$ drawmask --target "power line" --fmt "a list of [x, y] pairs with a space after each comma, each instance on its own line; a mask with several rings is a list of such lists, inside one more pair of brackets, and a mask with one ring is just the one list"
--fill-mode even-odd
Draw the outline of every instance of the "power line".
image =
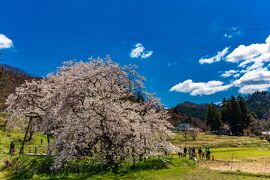
[[[80, 32], [74, 32], [54, 34], [58, 36], [67, 35], [73, 35], [80, 34], [78, 35], [85, 34], [91, 34], [98, 33], [96, 34], [115, 32], [123, 32], [133, 30], [140, 30], [140, 29], [144, 30], [148, 29], [148, 30], [164, 28], [175, 28], [184, 26], [193, 25], [207, 24], [211, 24], [211, 22], [207, 21], [203, 21], [205, 22], [193, 22], [178, 24], [173, 24], [154, 26], [147, 26], [141, 27], [143, 26], [135, 27], [127, 27], [113, 30], [113, 29], [100, 30], [96, 31]], [[217, 21], [220, 23], [225, 22], [252, 22], [260, 20], [270, 20], [270, 17], [252, 17], [250, 18], [243, 18], [233, 19], [221, 20]], [[32, 35], [14, 36], [15, 37], [30, 37], [33, 35], [31, 34]]]
[[[237, 46], [240, 44], [238, 43], [232, 43], [228, 44], [199, 44], [191, 45], [177, 46], [159, 47], [153, 47], [149, 50], [162, 50], [181, 49], [190, 49], [201, 48], [216, 47], [220, 47], [224, 48], [225, 47]], [[18, 52], [14, 53], [8, 52], [10, 53], [4, 52], [2, 52], [2, 55], [27, 55], [54, 54], [59, 54], [70, 53], [70, 51], [66, 50], [63, 51], [41, 51], [23, 52]], [[108, 53], [126, 51], [130, 51], [131, 49], [126, 47], [125, 48], [103, 49], [97, 49], [81, 50], [75, 52], [77, 53]], [[73, 52], [72, 54], [74, 54]]]
[[14, 43], [17, 44], [28, 44], [32, 45], [39, 44], [47, 44], [52, 43], [56, 44], [69, 43], [86, 42], [105, 41], [123, 40], [134, 39], [143, 39], [167, 37], [172, 37], [182, 35], [186, 35], [184, 36], [191, 35], [201, 35], [206, 34], [225, 33], [232, 33], [242, 31], [240, 32], [251, 31], [265, 31], [269, 30], [269, 27], [261, 27], [257, 28], [252, 28], [232, 30], [225, 30], [211, 31], [207, 31], [189, 32], [185, 32], [167, 33], [159, 34], [155, 35], [151, 34], [139, 36], [127, 36], [119, 37], [105, 38], [101, 38], [83, 39], [63, 40], [52, 41], [28, 42], [23, 43], [25, 42]]
[[[131, 50], [127, 48], [118, 48], [109, 50], [111, 49], [106, 50], [104, 49], [86, 50], [80, 51], [82, 50], [77, 51], [73, 53], [69, 51], [47, 51], [31, 52], [25, 52], [19, 53], [21, 52], [15, 53], [2, 53], [2, 55], [38, 55], [42, 55], [61, 54], [69, 54], [88, 53], [109, 53], [126, 51], [128, 52]], [[182, 46], [161, 47], [152, 48], [151, 50], [158, 51], [156, 50], [163, 51], [162, 50], [181, 49], [190, 49], [199, 48], [218, 47], [222, 47], [222, 48], [230, 46], [239, 45], [239, 44], [234, 43], [236, 44], [231, 44], [227, 45], [221, 44], [201, 45], [198, 45]]]

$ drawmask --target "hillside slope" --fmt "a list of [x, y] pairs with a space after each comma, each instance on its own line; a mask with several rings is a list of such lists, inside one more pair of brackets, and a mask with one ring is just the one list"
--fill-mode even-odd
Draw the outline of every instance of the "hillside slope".
[[208, 105], [206, 104], [199, 104], [188, 102], [183, 102], [185, 103], [178, 104], [174, 107], [168, 110], [171, 116], [170, 120], [169, 120], [174, 127], [178, 126], [179, 123], [190, 123], [192, 126], [197, 127], [198, 127], [204, 130], [206, 129], [206, 125], [204, 120], [207, 112], [207, 109]]
[[25, 80], [29, 80], [33, 78], [33, 77], [19, 69], [8, 65], [0, 65], [0, 110], [4, 110], [5, 108], [5, 101], [9, 94], [13, 93], [14, 92], [16, 87], [20, 86], [21, 84], [25, 82]]
[[186, 114], [188, 116], [198, 118], [202, 120], [204, 119], [207, 111], [208, 105], [209, 104], [198, 104], [189, 102], [185, 102], [181, 104], [177, 104], [176, 107], [176, 108], [178, 112]]
[[270, 119], [270, 93], [268, 92], [255, 92], [247, 97], [246, 100], [247, 106], [249, 110], [255, 112], [257, 114], [258, 118], [269, 119]]

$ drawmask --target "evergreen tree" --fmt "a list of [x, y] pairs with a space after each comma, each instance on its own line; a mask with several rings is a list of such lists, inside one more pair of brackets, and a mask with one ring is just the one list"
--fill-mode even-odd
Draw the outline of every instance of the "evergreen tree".
[[207, 117], [206, 116], [207, 125], [209, 126], [211, 131], [219, 130], [221, 126], [221, 116], [219, 112], [218, 112], [216, 108], [213, 104], [209, 104], [208, 106]]
[[224, 98], [222, 102], [221, 109], [221, 119], [223, 123], [228, 123], [229, 121], [229, 116], [230, 102], [228, 101]]
[[242, 127], [240, 128], [245, 129], [249, 126], [251, 120], [250, 119], [250, 118], [247, 106], [245, 101], [243, 97], [239, 95], [237, 99], [238, 101], [240, 112], [241, 119], [240, 117]]
[[229, 118], [229, 123], [231, 130], [232, 134], [235, 135], [243, 135], [243, 131], [241, 119], [241, 115], [239, 106], [238, 102], [234, 96], [232, 96], [230, 100]]

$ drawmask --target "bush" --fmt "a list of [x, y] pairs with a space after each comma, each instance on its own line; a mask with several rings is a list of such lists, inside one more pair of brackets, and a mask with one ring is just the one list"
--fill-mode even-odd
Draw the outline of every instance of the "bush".
[[11, 174], [10, 174], [12, 178], [17, 179], [31, 179], [34, 175], [35, 174], [51, 174], [50, 168], [52, 164], [53, 161], [51, 157], [45, 157], [47, 158], [41, 157], [26, 157], [22, 156], [24, 157], [17, 158], [12, 161], [12, 165], [9, 170], [10, 170]]
[[64, 166], [58, 170], [58, 173], [81, 173], [86, 174], [84, 173], [91, 174], [96, 174], [102, 172], [100, 171], [104, 171], [108, 170], [108, 166], [105, 165], [101, 166], [100, 162], [92, 158], [87, 158], [83, 159], [78, 159], [67, 162], [69, 163], [64, 164]]
[[159, 169], [169, 168], [167, 167], [171, 164], [171, 160], [169, 159], [164, 159], [153, 157], [151, 158], [150, 158], [145, 161], [140, 161], [135, 164], [135, 166], [131, 166], [131, 169], [134, 170], [143, 170], [156, 169], [154, 170]]

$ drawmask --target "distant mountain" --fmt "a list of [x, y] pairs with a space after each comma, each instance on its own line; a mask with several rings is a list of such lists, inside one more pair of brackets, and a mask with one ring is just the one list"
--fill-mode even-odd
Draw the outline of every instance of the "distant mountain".
[[175, 105], [177, 106], [175, 107], [177, 111], [186, 115], [190, 117], [193, 117], [198, 118], [202, 120], [204, 119], [207, 111], [208, 105], [209, 104], [198, 104], [189, 102], [185, 102], [183, 103]]
[[188, 123], [192, 125], [194, 127], [198, 127], [204, 130], [206, 129], [206, 124], [204, 120], [207, 112], [208, 104], [198, 104], [190, 102], [183, 102], [185, 103], [178, 104], [174, 107], [168, 110], [171, 116], [171, 119], [169, 120], [173, 126], [177, 127], [179, 123]]
[[17, 68], [7, 65], [0, 64], [0, 110], [4, 110], [5, 108], [5, 101], [8, 96], [15, 91], [15, 88], [19, 86], [27, 80], [30, 80], [34, 78], [34, 77]]
[[263, 118], [264, 119], [270, 119], [270, 93], [268, 92], [256, 92], [246, 97], [246, 101], [248, 109], [252, 112], [252, 111], [256, 113], [259, 119]]

